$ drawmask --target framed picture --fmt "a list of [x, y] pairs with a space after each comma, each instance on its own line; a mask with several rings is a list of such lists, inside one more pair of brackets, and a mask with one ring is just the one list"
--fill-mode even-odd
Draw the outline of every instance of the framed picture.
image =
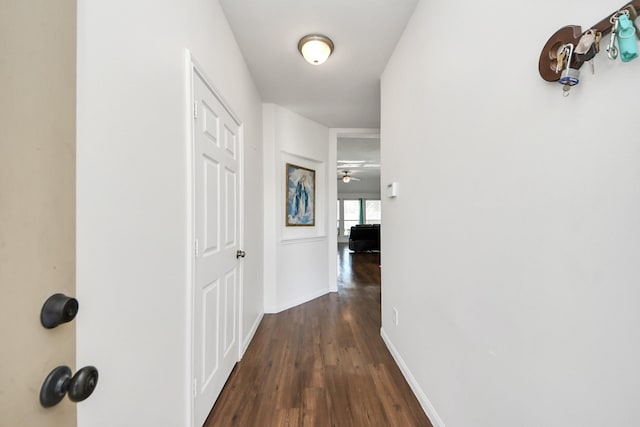
[[314, 170], [288, 163], [286, 165], [286, 226], [315, 226], [315, 188], [316, 184], [315, 179], [316, 172]]

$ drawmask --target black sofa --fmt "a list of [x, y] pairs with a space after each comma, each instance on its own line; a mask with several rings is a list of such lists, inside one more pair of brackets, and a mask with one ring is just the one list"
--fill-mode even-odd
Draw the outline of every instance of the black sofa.
[[380, 251], [380, 224], [359, 224], [361, 225], [352, 226], [350, 230], [349, 241], [349, 249], [356, 252], [375, 251]]

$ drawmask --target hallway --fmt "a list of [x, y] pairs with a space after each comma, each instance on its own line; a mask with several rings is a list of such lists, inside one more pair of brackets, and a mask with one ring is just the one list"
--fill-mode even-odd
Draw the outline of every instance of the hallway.
[[338, 293], [329, 294], [284, 312], [265, 316], [242, 361], [236, 366], [204, 426], [341, 426], [385, 426], [431, 426], [380, 337], [380, 253], [351, 254], [345, 244], [340, 244], [338, 252]]

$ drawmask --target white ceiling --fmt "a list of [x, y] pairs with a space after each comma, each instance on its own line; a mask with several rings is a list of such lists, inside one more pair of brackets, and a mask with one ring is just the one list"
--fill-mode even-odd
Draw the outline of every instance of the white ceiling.
[[380, 193], [380, 140], [377, 136], [376, 138], [338, 138], [337, 145], [337, 163], [336, 178], [343, 176], [342, 171], [347, 170], [351, 176], [360, 179], [360, 181], [352, 181], [345, 183], [340, 180], [338, 182], [338, 194], [351, 193]]
[[[272, 102], [329, 127], [352, 128], [380, 128], [380, 97], [379, 78], [416, 5], [418, 0], [220, 0], [221, 4], [264, 102]], [[331, 38], [335, 45], [334, 54], [323, 64], [317, 67], [306, 63], [296, 48], [300, 38], [309, 33], [321, 33]]]

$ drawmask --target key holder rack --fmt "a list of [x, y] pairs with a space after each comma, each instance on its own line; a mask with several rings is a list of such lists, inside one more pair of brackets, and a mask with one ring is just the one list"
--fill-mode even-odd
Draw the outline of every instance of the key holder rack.
[[[539, 60], [539, 72], [541, 76], [545, 81], [554, 82], [558, 81], [562, 75], [555, 71], [558, 63], [557, 57], [558, 50], [561, 46], [570, 43], [576, 46], [584, 33], [581, 27], [576, 25], [570, 25], [561, 28], [550, 37], [543, 48]], [[615, 11], [588, 29], [593, 29], [599, 32], [604, 36], [611, 32], [611, 26], [610, 17], [618, 11]], [[620, 7], [619, 11], [633, 8], [633, 15], [640, 15], [640, 0], [634, 0]], [[578, 69], [582, 66], [584, 62], [574, 54], [571, 59], [572, 67]]]

